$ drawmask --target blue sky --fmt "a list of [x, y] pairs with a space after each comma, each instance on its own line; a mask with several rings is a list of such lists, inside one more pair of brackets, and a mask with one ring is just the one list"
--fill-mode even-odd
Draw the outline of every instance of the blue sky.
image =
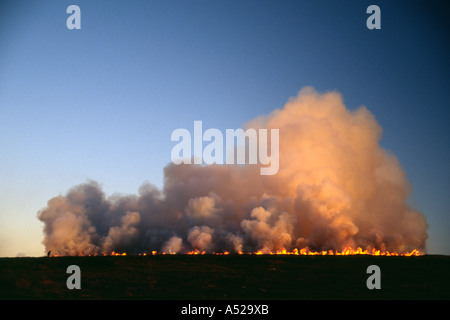
[[[164, 166], [170, 161], [172, 131], [178, 128], [192, 129], [194, 120], [202, 120], [205, 128], [237, 128], [247, 121], [281, 107], [304, 86], [312, 86], [320, 92], [336, 90], [342, 93], [346, 106], [351, 109], [365, 104], [383, 128], [382, 146], [396, 155], [405, 170], [412, 187], [411, 204], [426, 215], [429, 226], [428, 253], [450, 254], [449, 133], [450, 73], [448, 39], [449, 26], [444, 14], [445, 2], [393, 1], [208, 1], [13, 1], [7, 0], [0, 3], [0, 256], [43, 255], [42, 226], [35, 216], [49, 199], [88, 179], [99, 181], [107, 195], [114, 193], [136, 193], [145, 180], [162, 187]], [[366, 7], [375, 3], [381, 7], [381, 30], [368, 30]], [[66, 7], [76, 3], [81, 9], [81, 30], [68, 30]]]

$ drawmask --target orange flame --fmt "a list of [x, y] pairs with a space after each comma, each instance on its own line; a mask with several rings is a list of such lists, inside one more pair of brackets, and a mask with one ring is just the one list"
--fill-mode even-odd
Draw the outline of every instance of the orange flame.
[[[335, 255], [339, 256], [344, 255], [361, 255], [384, 256], [420, 256], [425, 254], [416, 249], [412, 250], [411, 252], [401, 253], [386, 251], [377, 250], [374, 248], [371, 250], [365, 249], [365, 250], [360, 247], [354, 249], [351, 247], [347, 247], [341, 251], [335, 251], [331, 250], [325, 251], [310, 251], [307, 247], [299, 250], [296, 248], [289, 252], [285, 249], [273, 252], [271, 251], [265, 254], [291, 255]], [[259, 251], [254, 254], [263, 254]]]
[[113, 251], [112, 252], [110, 255], [113, 256], [125, 256], [128, 255], [124, 252], [125, 253], [117, 253]]
[[[300, 249], [294, 248], [293, 250], [289, 251], [282, 249], [274, 251], [268, 250], [259, 250], [255, 252], [247, 254], [260, 255], [301, 255], [316, 256], [314, 255], [330, 256], [364, 255], [379, 256], [422, 256], [424, 253], [416, 249], [409, 252], [402, 253], [378, 250], [374, 248], [370, 250], [359, 247], [355, 249], [351, 247], [347, 247], [341, 251], [326, 250], [318, 251], [311, 251], [308, 247]], [[185, 253], [189, 255], [203, 255], [207, 254], [218, 255], [231, 255], [230, 251], [217, 252], [207, 253], [206, 251], [202, 251], [195, 249]], [[147, 253], [140, 253], [138, 256], [176, 254], [175, 252], [159, 252], [155, 250]], [[105, 253], [97, 254], [92, 255], [115, 256], [127, 256], [127, 252], [119, 253], [113, 251], [109, 254]], [[51, 255], [51, 257], [59, 257], [59, 254], [56, 253]], [[235, 254], [246, 254], [241, 250]], [[78, 256], [87, 256], [81, 252], [80, 252]], [[87, 255], [91, 257], [91, 254]]]
[[[320, 251], [312, 251], [307, 248], [300, 249], [300, 250], [296, 248], [291, 251], [284, 249], [273, 251], [267, 251], [259, 250], [249, 254], [260, 255], [323, 255], [321, 256], [330, 255], [336, 256], [357, 255], [385, 256], [419, 256], [424, 255], [424, 253], [416, 249], [409, 252], [402, 253], [386, 251], [378, 250], [374, 248], [371, 250], [365, 249], [365, 250], [360, 247], [354, 249], [351, 247], [347, 247], [341, 251], [326, 250]], [[187, 253], [187, 254], [191, 255], [206, 254], [206, 251], [193, 250]], [[213, 252], [212, 255], [227, 255], [231, 253], [229, 251], [225, 251], [220, 253]], [[237, 254], [244, 254], [241, 250]]]

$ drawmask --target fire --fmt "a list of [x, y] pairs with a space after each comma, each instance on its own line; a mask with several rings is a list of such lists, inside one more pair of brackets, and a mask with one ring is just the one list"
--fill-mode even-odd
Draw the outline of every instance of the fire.
[[206, 251], [193, 250], [191, 251], [190, 251], [186, 254], [191, 255], [197, 255], [201, 254], [202, 255], [206, 254]]
[[[420, 256], [425, 254], [417, 249], [404, 253], [385, 251], [378, 250], [374, 248], [372, 250], [364, 249], [360, 247], [354, 249], [351, 247], [347, 247], [341, 251], [326, 250], [318, 251], [312, 251], [307, 248], [298, 249], [296, 248], [291, 251], [284, 249], [273, 251], [267, 251], [259, 250], [255, 252], [248, 254], [261, 255], [307, 255], [312, 256], [319, 255], [326, 256], [324, 255], [333, 256], [361, 255], [382, 256]], [[187, 253], [187, 254], [191, 255], [206, 254], [206, 251], [193, 250]], [[230, 254], [229, 250], [221, 253], [212, 252], [213, 255], [226, 255]], [[243, 254], [245, 253], [239, 250], [238, 254]]]
[[[348, 255], [361, 255], [384, 256], [420, 256], [425, 254], [415, 249], [410, 252], [402, 253], [386, 251], [377, 250], [374, 248], [371, 250], [365, 249], [365, 250], [360, 247], [354, 249], [351, 247], [347, 247], [341, 251], [326, 250], [318, 251], [310, 251], [307, 247], [299, 250], [296, 248], [291, 251], [287, 251], [286, 249], [278, 250], [274, 252], [271, 251], [265, 254], [290, 255], [333, 255], [337, 256]], [[254, 254], [263, 254], [260, 250]]]
[[125, 253], [117, 253], [113, 251], [112, 252], [110, 255], [113, 256], [125, 256], [128, 255], [124, 252]]
[[[295, 248], [289, 252], [285, 248], [276, 251], [266, 250], [260, 250], [250, 253], [246, 253], [241, 250], [234, 254], [244, 255], [245, 254], [256, 255], [293, 255], [314, 256], [318, 255], [325, 256], [337, 256], [360, 255], [383, 256], [422, 256], [424, 253], [416, 249], [409, 252], [402, 253], [378, 250], [374, 248], [370, 250], [359, 247], [355, 249], [351, 247], [347, 247], [340, 251], [327, 250], [317, 251], [313, 251], [308, 248], [299, 249]], [[189, 255], [203, 255], [207, 254], [216, 255], [228, 255], [232, 254], [230, 251], [216, 252], [211, 253], [194, 249], [184, 254]], [[173, 255], [177, 253], [171, 251], [169, 252], [159, 252], [155, 250], [138, 254], [139, 256], [156, 255], [166, 255], [168, 254]], [[99, 254], [105, 256], [127, 256], [127, 252], [118, 253], [113, 250], [110, 254], [105, 253]], [[59, 257], [59, 254], [56, 253], [51, 255], [51, 257]], [[87, 256], [81, 252], [80, 252], [78, 256]], [[87, 255], [91, 257], [91, 254]]]

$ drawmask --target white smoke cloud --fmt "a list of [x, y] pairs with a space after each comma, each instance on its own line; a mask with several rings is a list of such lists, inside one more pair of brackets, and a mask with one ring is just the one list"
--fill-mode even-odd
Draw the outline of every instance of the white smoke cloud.
[[174, 236], [164, 243], [161, 250], [163, 251], [161, 252], [173, 254], [178, 253], [183, 249], [182, 239], [180, 237]]
[[308, 247], [313, 250], [342, 250], [347, 246], [403, 252], [415, 249], [425, 249], [427, 223], [423, 214], [411, 208], [407, 203], [410, 190], [404, 171], [395, 156], [382, 149], [379, 144], [382, 128], [364, 105], [355, 111], [347, 110], [338, 91], [319, 94], [309, 87], [302, 90], [297, 97], [290, 99], [284, 107], [248, 122], [244, 127], [279, 129], [279, 172], [272, 176], [261, 176], [259, 165], [167, 165], [164, 169], [165, 182], [162, 191], [148, 184], [142, 185], [138, 195], [106, 197], [98, 184], [92, 181], [75, 187], [65, 195], [53, 198], [37, 216], [44, 224], [44, 245], [55, 254], [67, 255], [108, 253], [112, 251], [134, 253], [154, 251], [185, 252], [192, 250], [243, 252], [288, 250]]
[[194, 249], [203, 252], [203, 251], [207, 252], [211, 252], [213, 245], [212, 239], [213, 239], [214, 230], [207, 226], [194, 226], [189, 232], [187, 239]]
[[285, 249], [290, 250], [292, 246], [292, 238], [291, 236], [295, 222], [295, 216], [285, 212], [278, 216], [273, 224], [269, 223], [270, 218], [273, 217], [272, 213], [262, 207], [258, 207], [253, 209], [250, 215], [252, 219], [249, 220], [245, 219], [240, 223], [245, 234], [249, 237], [250, 241], [256, 241], [256, 247], [264, 253]]
[[121, 247], [125, 250], [132, 245], [134, 240], [138, 234], [138, 230], [136, 227], [140, 221], [140, 214], [137, 212], [127, 212], [120, 220], [122, 225], [118, 226], [114, 226], [109, 229], [108, 234], [103, 243], [103, 252], [110, 253], [110, 248], [115, 248], [120, 251]]

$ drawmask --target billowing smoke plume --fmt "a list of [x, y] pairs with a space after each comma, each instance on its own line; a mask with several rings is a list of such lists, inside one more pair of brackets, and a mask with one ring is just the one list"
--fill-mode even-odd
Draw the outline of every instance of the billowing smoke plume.
[[305, 88], [281, 109], [247, 123], [245, 127], [279, 129], [279, 172], [275, 175], [260, 175], [259, 165], [167, 165], [164, 170], [164, 185], [162, 190], [145, 183], [136, 195], [106, 197], [97, 182], [90, 182], [74, 187], [66, 195], [52, 198], [38, 216], [44, 224], [44, 244], [46, 249], [61, 255], [94, 254], [117, 252], [137, 253], [153, 251], [184, 252], [195, 250], [210, 252], [243, 252], [287, 250], [307, 248], [311, 250], [341, 250], [348, 246], [401, 252], [424, 248], [427, 237], [427, 225], [423, 214], [410, 208], [407, 203], [410, 187], [396, 158], [381, 148], [379, 144], [382, 130], [372, 114], [364, 106], [352, 112], [346, 108], [338, 92], [319, 94], [311, 88]]

